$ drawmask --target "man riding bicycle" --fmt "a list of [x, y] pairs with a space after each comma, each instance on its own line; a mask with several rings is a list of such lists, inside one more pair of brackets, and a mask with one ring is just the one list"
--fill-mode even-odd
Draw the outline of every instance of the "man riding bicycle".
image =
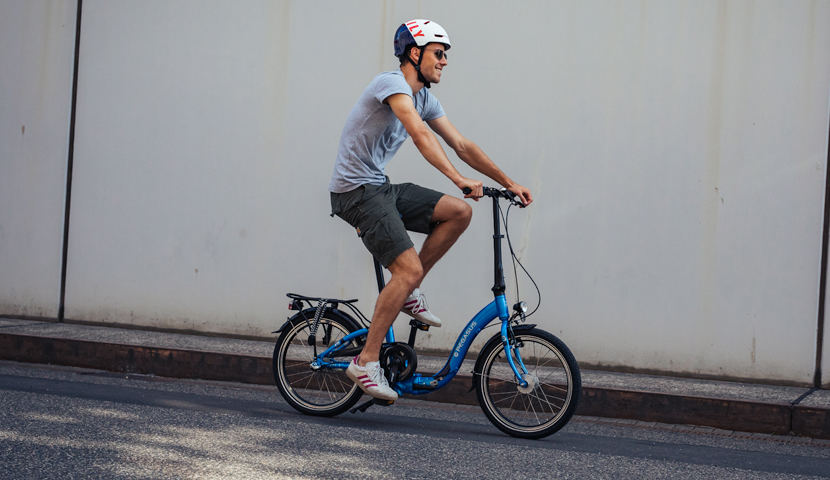
[[[378, 74], [365, 90], [352, 110], [343, 129], [333, 175], [329, 186], [333, 216], [337, 215], [354, 227], [368, 250], [391, 274], [391, 279], [379, 294], [363, 351], [348, 365], [347, 374], [367, 394], [380, 399], [395, 400], [398, 394], [390, 388], [379, 365], [380, 349], [387, 332], [401, 311], [428, 325], [440, 327], [442, 322], [429, 311], [419, 287], [425, 276], [456, 241], [470, 223], [473, 209], [461, 199], [410, 183], [391, 184], [383, 168], [409, 136], [426, 160], [452, 181], [458, 189], [471, 189], [464, 197], [478, 200], [483, 194], [482, 182], [463, 177], [452, 165], [433, 133], [429, 132], [424, 122], [448, 144], [465, 163], [515, 193], [525, 206], [532, 202], [530, 191], [505, 175], [477, 145], [462, 136], [448, 120], [440, 103], [429, 91], [431, 84], [440, 82], [443, 68], [448, 64], [447, 51], [451, 48], [450, 38], [441, 26], [431, 21], [418, 19], [402, 24], [396, 32], [394, 40], [395, 55], [400, 59], [400, 70]], [[428, 234], [421, 251], [417, 254], [406, 230]]]

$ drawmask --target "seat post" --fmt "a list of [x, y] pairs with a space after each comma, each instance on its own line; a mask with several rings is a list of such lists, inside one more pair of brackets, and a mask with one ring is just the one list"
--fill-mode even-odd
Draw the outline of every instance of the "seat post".
[[385, 278], [384, 278], [382, 266], [378, 260], [373, 257], [375, 273], [376, 275], [379, 293], [382, 291], [385, 286]]

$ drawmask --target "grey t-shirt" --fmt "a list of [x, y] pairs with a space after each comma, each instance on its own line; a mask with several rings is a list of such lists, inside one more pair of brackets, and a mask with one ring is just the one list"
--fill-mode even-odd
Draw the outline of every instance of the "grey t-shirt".
[[[352, 110], [342, 132], [333, 175], [329, 187], [330, 192], [341, 193], [350, 191], [364, 184], [380, 185], [385, 183], [385, 166], [409, 136], [389, 105], [382, 103], [385, 99], [394, 94], [403, 93], [413, 97], [412, 90], [401, 71], [397, 70], [378, 74], [364, 91]], [[424, 121], [432, 120], [446, 115], [440, 103], [426, 88], [422, 88], [413, 98], [417, 112]]]

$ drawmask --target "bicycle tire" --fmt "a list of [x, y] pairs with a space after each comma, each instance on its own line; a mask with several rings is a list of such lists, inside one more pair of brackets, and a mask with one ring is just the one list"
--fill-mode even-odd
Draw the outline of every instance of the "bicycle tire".
[[533, 328], [516, 332], [514, 338], [525, 366], [528, 370], [528, 387], [521, 388], [506, 358], [502, 341], [492, 341], [484, 347], [477, 362], [474, 379], [478, 401], [485, 415], [501, 431], [515, 437], [537, 439], [552, 435], [569, 422], [577, 406], [581, 395], [581, 376], [575, 358], [565, 344], [555, 336], [541, 329]]
[[[345, 371], [326, 368], [312, 369], [311, 363], [314, 359], [314, 349], [308, 342], [311, 327], [313, 323], [312, 319], [296, 318], [285, 327], [276, 343], [273, 356], [273, 371], [276, 384], [287, 403], [300, 412], [308, 415], [328, 417], [338, 415], [352, 408], [364, 392], [347, 377]], [[321, 353], [330, 345], [354, 331], [354, 326], [326, 310], [321, 317], [315, 340], [317, 353]], [[348, 347], [357, 347], [362, 345], [362, 339], [354, 339]]]

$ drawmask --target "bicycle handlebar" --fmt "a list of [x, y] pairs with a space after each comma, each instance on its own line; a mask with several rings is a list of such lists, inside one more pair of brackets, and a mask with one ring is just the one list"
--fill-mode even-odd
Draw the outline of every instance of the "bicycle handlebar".
[[[526, 206], [521, 201], [516, 194], [504, 188], [499, 189], [483, 186], [483, 195], [494, 198], [502, 198], [508, 200], [514, 205], [524, 208]], [[473, 191], [468, 187], [466, 187], [461, 190], [466, 195], [470, 194]]]

